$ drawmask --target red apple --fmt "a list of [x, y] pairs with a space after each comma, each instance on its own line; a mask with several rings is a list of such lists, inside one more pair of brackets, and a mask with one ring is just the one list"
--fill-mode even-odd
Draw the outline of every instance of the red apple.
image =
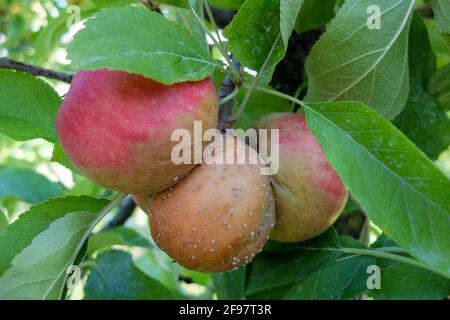
[[202, 121], [203, 130], [217, 127], [218, 107], [218, 99], [213, 81], [209, 78], [196, 82], [187, 82], [170, 85], [163, 85], [142, 76], [120, 71], [98, 70], [94, 71], [80, 71], [75, 75], [69, 91], [57, 115], [57, 132], [63, 148], [74, 165], [85, 175], [104, 187], [135, 194], [147, 194], [159, 192], [174, 184], [196, 166], [193, 164], [175, 165], [171, 159], [171, 151], [176, 142], [171, 142], [171, 135], [174, 129], [184, 128], [193, 133], [194, 120]]
[[271, 178], [277, 211], [277, 224], [271, 237], [277, 241], [292, 242], [303, 241], [319, 235], [332, 225], [341, 213], [347, 201], [348, 193], [340, 178], [328, 162], [319, 144], [308, 127], [304, 115], [291, 113], [277, 113], [264, 117], [255, 124], [256, 129], [279, 129], [279, 171]]

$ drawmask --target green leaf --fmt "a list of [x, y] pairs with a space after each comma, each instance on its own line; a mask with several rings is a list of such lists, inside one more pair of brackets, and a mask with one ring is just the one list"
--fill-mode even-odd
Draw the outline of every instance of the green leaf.
[[367, 256], [347, 255], [334, 260], [330, 263], [323, 266], [315, 271], [302, 281], [294, 284], [290, 290], [285, 295], [285, 299], [320, 300], [334, 300], [351, 299], [364, 292], [367, 291], [367, 280], [368, 276], [366, 272], [367, 268], [375, 263], [375, 258]]
[[122, 70], [143, 75], [156, 81], [166, 84], [172, 84], [177, 82], [199, 80], [211, 75], [217, 64], [210, 58], [209, 54], [201, 42], [179, 24], [171, 21], [158, 14], [147, 9], [135, 7], [105, 9], [86, 22], [86, 27], [77, 34], [68, 49], [69, 55], [74, 67], [80, 69], [93, 69], [106, 68], [116, 70]]
[[438, 100], [441, 107], [445, 110], [450, 111], [450, 63], [436, 71], [430, 80], [428, 85], [428, 89], [431, 94], [438, 96]]
[[[381, 269], [381, 288], [370, 290], [368, 293], [376, 299], [395, 299], [422, 300], [437, 299], [441, 300], [446, 298], [450, 291], [450, 280], [424, 269], [416, 267], [403, 263], [386, 259], [376, 258], [376, 263]], [[372, 248], [388, 247], [393, 248], [398, 246], [383, 233], [372, 246]]]
[[440, 68], [449, 63], [450, 63], [450, 34], [441, 33], [435, 29], [434, 21], [426, 20], [427, 24], [430, 41], [431, 46], [437, 57], [437, 66]]
[[83, 176], [74, 176], [75, 184], [72, 189], [66, 192], [66, 195], [76, 196], [80, 196], [85, 195], [95, 197], [100, 197], [105, 195], [106, 191], [104, 188], [96, 184], [87, 178]]
[[242, 64], [254, 70], [259, 71], [273, 48], [273, 53], [269, 60], [266, 68], [261, 77], [261, 82], [269, 82], [275, 67], [285, 54], [285, 47], [281, 38], [280, 27], [280, 4], [279, 0], [247, 0], [242, 6], [233, 20], [224, 30], [224, 34], [228, 39], [229, 43], [229, 47], [236, 59]]
[[[197, 39], [201, 42], [204, 48], [208, 49], [208, 46], [206, 34], [197, 20], [195, 16], [192, 11], [188, 8], [173, 8], [169, 13], [168, 18], [177, 22], [183, 26], [187, 30]], [[204, 11], [203, 4], [202, 0], [190, 0], [190, 4], [196, 13], [200, 18], [204, 18]], [[215, 71], [221, 69], [216, 69]]]
[[271, 241], [266, 246], [263, 253], [257, 256], [252, 264], [246, 293], [248, 298], [256, 299], [351, 299], [367, 290], [367, 267], [375, 263], [375, 259], [371, 257], [344, 253], [343, 249], [354, 248], [365, 248], [363, 244], [356, 240], [346, 237], [338, 237], [334, 229], [330, 228], [327, 232], [315, 239], [305, 242], [288, 244]]
[[21, 141], [38, 138], [42, 138], [52, 142], [57, 142], [55, 124], [55, 120], [57, 111], [61, 102], [60, 98], [52, 87], [43, 81], [28, 74], [7, 70], [0, 70], [0, 132], [10, 136], [15, 139]]
[[54, 144], [53, 152], [52, 156], [51, 161], [56, 162], [75, 172], [79, 172], [78, 171], [69, 159], [66, 154], [64, 150], [60, 144], [56, 143], [57, 144]]
[[402, 247], [406, 249], [415, 257], [444, 274], [450, 275], [450, 235], [448, 231], [450, 227], [450, 198], [448, 194], [450, 182], [444, 174], [400, 132], [389, 122], [363, 104], [351, 102], [311, 104], [306, 108], [307, 121], [309, 126], [321, 145], [328, 160], [340, 176], [346, 186], [373, 222]]
[[0, 196], [14, 196], [30, 203], [38, 203], [46, 200], [50, 198], [62, 195], [64, 188], [60, 183], [52, 182], [46, 177], [38, 173], [31, 169], [9, 167], [0, 169]]
[[239, 300], [245, 297], [246, 272], [246, 268], [244, 267], [235, 271], [227, 272], [217, 273], [213, 275], [214, 283], [219, 300]]
[[[31, 57], [31, 62], [36, 65], [41, 65], [48, 61], [51, 54], [57, 47], [63, 34], [67, 31], [67, 22], [69, 18], [73, 13], [65, 13], [60, 16], [53, 18], [49, 19], [46, 27], [40, 30], [34, 43], [35, 54]], [[90, 10], [87, 12], [94, 12], [96, 11]], [[84, 10], [81, 10], [81, 13], [84, 13]]]
[[171, 5], [177, 7], [184, 8], [189, 7], [186, 4], [186, 0], [157, 0], [153, 2], [155, 2], [159, 4]]
[[394, 118], [403, 108], [406, 102], [409, 90], [407, 45], [409, 28], [414, 4], [414, 0], [380, 0], [375, 4], [381, 8], [381, 29], [369, 29], [366, 22], [370, 16], [367, 12], [368, 7], [375, 3], [371, 0], [348, 0], [343, 6], [327, 28], [326, 32], [314, 46], [307, 61], [306, 68], [308, 73], [309, 85], [308, 94], [306, 100], [313, 101], [353, 100], [365, 103], [389, 119]]
[[337, 248], [341, 246], [334, 230], [330, 229], [327, 233], [316, 239], [297, 244], [290, 244], [274, 242], [269, 243], [261, 254], [257, 255], [251, 265], [251, 270], [246, 291], [246, 295], [251, 295], [269, 289], [282, 286], [303, 279], [316, 270], [322, 265], [335, 259], [342, 254], [338, 252], [320, 251], [302, 251], [301, 247], [330, 247]]
[[408, 100], [406, 106], [393, 122], [400, 130], [426, 154], [433, 159], [437, 159], [442, 151], [446, 150], [450, 144], [450, 120], [445, 112], [438, 104], [435, 98], [427, 92], [427, 86], [430, 79], [436, 68], [436, 58], [430, 46], [426, 27], [419, 15], [414, 15], [411, 26], [409, 38], [409, 58], [410, 80], [410, 91]]
[[209, 0], [208, 2], [213, 6], [228, 10], [238, 10], [245, 1], [246, 0]]
[[91, 16], [103, 8], [124, 6], [129, 4], [136, 3], [136, 0], [91, 0], [77, 3], [76, 7], [68, 6], [64, 11], [60, 9], [58, 17], [47, 17], [48, 21], [45, 27], [38, 32], [37, 37], [33, 45], [35, 52], [30, 58], [32, 63], [36, 65], [41, 65], [45, 64], [49, 61], [53, 62], [54, 51], [59, 47], [65, 47], [65, 45], [62, 41], [62, 37], [68, 30], [68, 26], [76, 23], [77, 14], [79, 9], [79, 18], [82, 20]]
[[114, 7], [123, 6], [131, 4], [133, 4], [136, 2], [133, 0], [90, 0], [92, 3], [93, 4], [98, 8]]
[[294, 28], [297, 17], [304, 2], [304, 0], [280, 0], [280, 10], [281, 14], [280, 18], [281, 26], [280, 25], [282, 37], [285, 45], [287, 47], [291, 34]]
[[3, 275], [0, 279], [0, 299], [41, 299], [52, 300], [60, 298], [64, 289], [67, 268], [73, 264], [90, 230], [91, 225], [95, 220], [98, 214], [90, 212], [72, 212], [57, 220], [50, 224], [49, 228], [38, 235], [33, 241], [31, 245], [27, 247], [13, 259], [10, 267]]
[[96, 300], [116, 300], [120, 299], [125, 300], [166, 299], [172, 299], [173, 296], [169, 290], [157, 281], [147, 276], [135, 266], [131, 255], [127, 252], [116, 250], [110, 250], [104, 252], [99, 255], [88, 278], [85, 289], [85, 299]]
[[319, 1], [315, 0], [304, 0], [303, 4], [299, 13], [296, 20], [295, 27], [295, 31], [299, 34], [318, 28], [324, 25], [328, 22], [333, 18], [335, 14], [335, 10], [336, 0], [323, 0]]
[[278, 286], [280, 287], [274, 287], [263, 291], [259, 291], [253, 294], [247, 296], [246, 298], [250, 300], [279, 300], [283, 299], [287, 291], [291, 289], [291, 284], [287, 284], [289, 285]]
[[116, 245], [136, 246], [139, 247], [150, 248], [151, 244], [148, 239], [139, 234], [138, 232], [132, 229], [126, 227], [120, 226], [105, 232], [99, 232], [94, 234], [89, 238], [88, 253], [90, 255], [100, 250]]
[[7, 215], [5, 211], [1, 208], [0, 209], [0, 236], [2, 233], [6, 228], [9, 224], [9, 220]]
[[18, 254], [32, 243], [33, 239], [49, 227], [51, 223], [71, 212], [82, 211], [97, 212], [107, 204], [107, 201], [88, 197], [66, 197], [62, 198], [56, 198], [34, 206], [20, 216], [14, 223], [10, 224], [0, 236], [0, 277], [9, 267], [11, 262], [14, 258]]
[[146, 275], [158, 282], [170, 290], [174, 295], [181, 297], [179, 290], [180, 288], [179, 275], [183, 268], [179, 265], [173, 263], [173, 260], [160, 250], [156, 248], [144, 251], [146, 252], [140, 255], [134, 259], [134, 263], [137, 268]]
[[[246, 129], [251, 128], [255, 121], [260, 118], [268, 114], [276, 112], [289, 112], [293, 110], [289, 102], [285, 99], [259, 91], [253, 91], [251, 95], [245, 110], [235, 125], [236, 128]], [[237, 97], [237, 102], [235, 105], [235, 109], [239, 109], [238, 108], [245, 95], [247, 91], [246, 87], [241, 87]]]
[[436, 19], [436, 24], [439, 31], [444, 32], [450, 34], [450, 2], [447, 0], [431, 0], [431, 2]]

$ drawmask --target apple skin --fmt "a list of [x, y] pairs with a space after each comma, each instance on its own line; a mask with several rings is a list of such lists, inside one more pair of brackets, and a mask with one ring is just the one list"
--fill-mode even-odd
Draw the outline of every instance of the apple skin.
[[132, 197], [135, 203], [141, 210], [147, 214], [150, 212], [150, 203], [151, 195], [140, 194], [138, 195], [132, 195]]
[[272, 186], [276, 202], [277, 214], [277, 224], [271, 238], [278, 241], [289, 242], [297, 242], [307, 240], [318, 236], [332, 225], [341, 213], [347, 201], [348, 193], [341, 179], [329, 164], [318, 142], [308, 127], [304, 115], [293, 113], [276, 113], [267, 116], [256, 122], [254, 129], [279, 129], [279, 172], [271, 177]]
[[[173, 259], [188, 269], [204, 272], [220, 272], [235, 269], [251, 261], [256, 254], [261, 251], [275, 225], [275, 212], [273, 196], [268, 177], [260, 175], [260, 164], [201, 164], [178, 184], [152, 198], [150, 206], [151, 210], [149, 217], [151, 233], [155, 243]], [[256, 154], [256, 152], [239, 139], [227, 135], [225, 142], [227, 147], [234, 142], [238, 148], [245, 148]]]
[[162, 191], [175, 183], [196, 166], [188, 164], [175, 165], [171, 159], [171, 149], [177, 143], [170, 140], [173, 130], [180, 128], [188, 129], [193, 134], [194, 120], [202, 120], [203, 130], [217, 127], [218, 109], [218, 98], [213, 81], [209, 78], [196, 82], [187, 82], [170, 85], [163, 85], [141, 76], [121, 71], [102, 70], [80, 71], [75, 75], [68, 93], [57, 115], [56, 125], [58, 137], [68, 157], [83, 174], [104, 187], [132, 194], [148, 194]]

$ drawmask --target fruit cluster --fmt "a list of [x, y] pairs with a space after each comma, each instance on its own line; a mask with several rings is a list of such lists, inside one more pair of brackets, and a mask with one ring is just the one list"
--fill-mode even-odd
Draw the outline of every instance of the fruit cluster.
[[[319, 235], [335, 221], [345, 205], [348, 194], [341, 180], [328, 163], [318, 143], [307, 126], [304, 116], [300, 114], [272, 114], [255, 123], [255, 129], [279, 129], [279, 171], [272, 176], [261, 175], [262, 160], [254, 164], [213, 164], [205, 158], [203, 164], [175, 164], [171, 157], [175, 143], [171, 138], [172, 131], [181, 128], [193, 133], [195, 121], [202, 121], [202, 130], [216, 128], [218, 120], [218, 99], [213, 81], [209, 78], [202, 81], [163, 85], [141, 76], [119, 71], [97, 70], [79, 72], [74, 78], [71, 87], [57, 116], [57, 132], [64, 150], [77, 168], [88, 177], [102, 186], [133, 195], [137, 203], [149, 216], [151, 233], [156, 244], [177, 262], [190, 269], [206, 272], [219, 272], [234, 269], [251, 261], [270, 237], [278, 241], [291, 242], [303, 241]], [[214, 156], [235, 157], [242, 153], [259, 158], [258, 152], [233, 135], [223, 135], [223, 151], [215, 150]], [[191, 141], [192, 150], [206, 145], [197, 146]]]

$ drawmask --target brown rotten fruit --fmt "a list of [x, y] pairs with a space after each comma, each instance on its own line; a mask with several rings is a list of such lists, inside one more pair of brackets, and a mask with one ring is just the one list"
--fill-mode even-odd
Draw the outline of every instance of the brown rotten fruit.
[[304, 115], [287, 113], [280, 113], [266, 116], [255, 124], [256, 129], [279, 129], [279, 172], [272, 177], [273, 190], [276, 201], [277, 213], [277, 224], [271, 236], [275, 240], [287, 242], [295, 242], [310, 239], [320, 234], [333, 224], [344, 208], [348, 194], [340, 178], [327, 161], [319, 144], [308, 127]]
[[[177, 262], [189, 269], [205, 272], [220, 272], [236, 268], [251, 261], [254, 256], [260, 251], [268, 239], [275, 222], [275, 211], [272, 193], [268, 178], [260, 174], [261, 164], [202, 164], [196, 168], [185, 178], [173, 187], [153, 197], [150, 206], [150, 224], [152, 236], [158, 246]], [[251, 149], [240, 140], [230, 136], [225, 137], [225, 152], [230, 152], [230, 147], [234, 145], [236, 150], [246, 150], [257, 156], [255, 150]]]
[[215, 86], [210, 78], [196, 82], [187, 82], [170, 85], [163, 85], [141, 76], [121, 71], [97, 70], [78, 72], [73, 79], [69, 92], [57, 115], [57, 132], [65, 152], [78, 169], [100, 185], [127, 193], [138, 194], [146, 194], [158, 192], [167, 188], [195, 167], [188, 164], [175, 165], [171, 159], [172, 147], [178, 142], [171, 142], [172, 131], [181, 128], [188, 129], [192, 134], [195, 120], [201, 120], [203, 130], [217, 127], [218, 101]]

